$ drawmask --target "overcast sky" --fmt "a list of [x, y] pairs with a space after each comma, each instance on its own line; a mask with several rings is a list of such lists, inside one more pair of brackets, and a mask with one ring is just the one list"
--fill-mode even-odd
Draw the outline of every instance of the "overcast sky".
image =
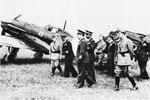
[[9, 20], [22, 13], [22, 17], [19, 19], [29, 22], [43, 26], [50, 24], [57, 27], [63, 27], [65, 20], [69, 21], [67, 23], [66, 30], [72, 34], [76, 35], [77, 29], [90, 30], [94, 32], [93, 36], [96, 40], [97, 38], [99, 33], [104, 34], [108, 34], [109, 31], [114, 30], [117, 28], [128, 30], [135, 32], [139, 32], [145, 34], [146, 34], [150, 33], [150, 4], [149, 0], [0, 0], [0, 20]]

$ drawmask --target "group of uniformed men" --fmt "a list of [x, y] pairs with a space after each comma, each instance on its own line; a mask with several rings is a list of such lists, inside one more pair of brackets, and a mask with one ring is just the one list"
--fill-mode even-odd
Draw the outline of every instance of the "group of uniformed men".
[[[69, 77], [70, 73], [72, 74], [72, 77], [77, 77], [77, 82], [75, 86], [77, 88], [82, 88], [84, 85], [85, 80], [87, 81], [88, 85], [88, 87], [90, 87], [94, 84], [96, 84], [96, 81], [94, 67], [95, 57], [98, 56], [100, 60], [104, 56], [102, 52], [105, 52], [104, 48], [106, 48], [106, 44], [104, 41], [102, 36], [100, 36], [100, 41], [96, 44], [92, 37], [92, 32], [91, 32], [87, 30], [86, 31], [78, 30], [77, 35], [78, 40], [79, 38], [79, 44], [78, 42], [76, 57], [74, 55], [71, 42], [66, 38], [66, 35], [61, 36], [63, 44], [64, 45], [59, 45], [60, 41], [58, 42], [56, 37], [58, 36], [54, 34], [54, 37], [53, 41], [50, 45], [50, 55], [52, 71], [52, 76], [54, 76], [56, 67], [64, 77]], [[108, 36], [106, 38], [109, 44], [108, 49], [107, 47], [108, 57], [108, 63], [107, 67], [108, 69], [108, 73], [115, 76], [115, 86], [114, 91], [119, 91], [120, 76], [122, 72], [126, 75], [133, 86], [133, 90], [137, 90], [138, 88], [134, 80], [130, 71], [131, 65], [131, 60], [133, 60], [134, 54], [135, 56], [133, 49], [133, 45], [132, 41], [125, 36], [121, 31], [116, 31], [114, 32], [110, 32]], [[65, 55], [65, 66], [64, 73], [62, 73], [62, 70], [59, 61], [63, 56], [61, 55]], [[73, 66], [73, 59], [76, 58], [76, 62], [78, 71], [78, 74], [77, 72]]]

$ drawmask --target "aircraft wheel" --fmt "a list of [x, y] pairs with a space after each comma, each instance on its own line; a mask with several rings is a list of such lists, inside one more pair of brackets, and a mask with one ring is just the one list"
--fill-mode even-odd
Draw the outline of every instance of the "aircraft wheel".
[[7, 60], [10, 62], [13, 62], [15, 59], [19, 50], [19, 48], [9, 47], [8, 50], [9, 48], [9, 52]]
[[5, 35], [5, 31], [6, 33], [5, 29], [3, 29], [1, 35]]
[[43, 54], [43, 53], [36, 52], [34, 55], [34, 58], [37, 60], [42, 60]]

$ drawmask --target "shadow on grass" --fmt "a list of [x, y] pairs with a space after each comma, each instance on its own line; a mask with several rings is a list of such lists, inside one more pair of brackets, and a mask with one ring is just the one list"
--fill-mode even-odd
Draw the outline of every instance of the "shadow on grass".
[[18, 58], [13, 61], [6, 62], [2, 61], [2, 65], [13, 64], [21, 65], [22, 64], [33, 64], [46, 63], [50, 63], [49, 59], [39, 59], [25, 58]]
[[[2, 65], [15, 64], [19, 65], [24, 64], [38, 64], [42, 63], [43, 65], [43, 63], [47, 64], [45, 63], [50, 64], [50, 60], [48, 59], [40, 59], [26, 58], [18, 58], [13, 61], [6, 62], [4, 61], [1, 62]], [[62, 65], [64, 62], [64, 60], [62, 60], [61, 63]]]

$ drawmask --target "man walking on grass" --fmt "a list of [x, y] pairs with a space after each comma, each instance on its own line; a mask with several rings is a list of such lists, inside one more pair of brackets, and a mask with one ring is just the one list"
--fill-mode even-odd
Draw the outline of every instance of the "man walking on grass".
[[82, 88], [84, 85], [84, 81], [86, 80], [88, 84], [88, 87], [91, 87], [95, 82], [90, 74], [88, 66], [89, 62], [89, 55], [87, 51], [87, 44], [85, 38], [84, 39], [85, 32], [84, 32], [80, 30], [78, 30], [77, 37], [79, 39], [79, 43], [77, 49], [77, 57], [76, 55], [77, 62], [78, 72], [79, 74], [77, 80], [76, 88]]
[[66, 78], [70, 76], [70, 72], [72, 75], [72, 77], [77, 77], [78, 74], [77, 73], [74, 67], [73, 66], [73, 61], [74, 57], [75, 57], [72, 49], [72, 45], [70, 41], [67, 39], [66, 35], [62, 35], [63, 45], [63, 46], [62, 52], [63, 51], [62, 53], [65, 57], [65, 64], [64, 73], [64, 77], [66, 77]]
[[133, 90], [137, 90], [139, 88], [136, 85], [136, 84], [132, 76], [132, 74], [129, 69], [130, 67], [131, 69], [131, 60], [132, 60], [134, 55], [132, 41], [130, 40], [123, 34], [119, 31], [112, 33], [109, 35], [114, 39], [117, 44], [117, 47], [115, 53], [115, 71], [114, 69], [115, 75], [115, 86], [114, 91], [119, 91], [120, 76], [121, 72], [124, 72], [128, 78], [131, 83], [133, 87]]
[[60, 61], [62, 56], [62, 47], [60, 41], [57, 40], [61, 38], [59, 38], [60, 36], [56, 34], [52, 36], [53, 38], [53, 42], [51, 42], [49, 50], [49, 55], [51, 62], [52, 72], [51, 76], [54, 76], [55, 74], [56, 67], [59, 71], [61, 76], [62, 74], [62, 70], [60, 65]]

